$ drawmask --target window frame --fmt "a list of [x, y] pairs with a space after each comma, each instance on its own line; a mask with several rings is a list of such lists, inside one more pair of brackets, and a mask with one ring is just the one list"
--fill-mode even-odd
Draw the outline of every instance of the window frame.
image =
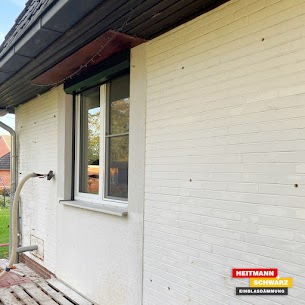
[[[109, 91], [108, 89], [112, 79], [104, 83], [93, 87], [99, 87], [100, 95], [100, 158], [99, 165], [100, 163], [99, 178], [99, 194], [84, 193], [79, 191], [80, 175], [80, 142], [81, 138], [80, 136], [81, 128], [80, 124], [81, 108], [81, 95], [85, 90], [75, 95], [75, 138], [74, 136], [75, 144], [75, 153], [74, 192], [74, 200], [83, 201], [99, 204], [125, 208], [128, 204], [128, 199], [117, 197], [107, 196], [108, 183], [107, 172], [108, 168], [107, 159], [109, 159], [109, 152], [107, 152], [108, 148], [106, 142], [108, 142], [106, 132], [108, 126], [109, 114], [107, 114], [107, 107]], [[123, 77], [125, 73], [115, 78]], [[130, 116], [129, 118], [129, 127], [130, 125]], [[128, 155], [130, 150], [128, 146]], [[129, 130], [128, 135], [129, 137]]]

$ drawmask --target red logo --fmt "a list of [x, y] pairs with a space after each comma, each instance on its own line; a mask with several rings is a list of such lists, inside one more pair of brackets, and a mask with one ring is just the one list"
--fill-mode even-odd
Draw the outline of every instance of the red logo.
[[232, 270], [232, 277], [235, 278], [242, 278], [261, 277], [267, 277], [274, 278], [278, 276], [278, 269], [272, 268], [235, 268], [233, 269]]

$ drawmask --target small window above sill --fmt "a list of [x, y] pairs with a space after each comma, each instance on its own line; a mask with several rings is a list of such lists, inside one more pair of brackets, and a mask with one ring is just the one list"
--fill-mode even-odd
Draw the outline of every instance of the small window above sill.
[[110, 205], [106, 205], [95, 203], [88, 202], [84, 201], [74, 200], [69, 201], [67, 200], [61, 200], [60, 202], [64, 205], [87, 210], [108, 214], [121, 217], [127, 216], [128, 212], [128, 207], [123, 207]]

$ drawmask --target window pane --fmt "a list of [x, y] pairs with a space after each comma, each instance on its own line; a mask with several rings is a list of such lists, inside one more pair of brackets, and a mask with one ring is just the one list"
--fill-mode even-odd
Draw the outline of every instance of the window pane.
[[81, 93], [80, 116], [80, 152], [79, 191], [84, 193], [99, 194], [99, 176], [100, 172], [99, 165], [100, 143], [100, 93], [99, 88], [94, 88]]
[[109, 127], [108, 134], [114, 134], [127, 133], [129, 130], [129, 75], [127, 75], [111, 81], [109, 85], [109, 102], [108, 106], [109, 116]]
[[113, 197], [128, 198], [128, 148], [129, 136], [119, 136], [117, 137], [112, 137], [107, 139], [108, 145], [108, 196]]

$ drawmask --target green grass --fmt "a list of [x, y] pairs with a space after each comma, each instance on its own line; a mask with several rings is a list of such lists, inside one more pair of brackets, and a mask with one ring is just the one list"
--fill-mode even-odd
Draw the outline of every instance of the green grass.
[[[9, 206], [3, 207], [0, 199], [0, 244], [5, 244], [9, 242], [9, 219], [10, 211]], [[8, 256], [8, 247], [0, 247], [0, 259]]]

